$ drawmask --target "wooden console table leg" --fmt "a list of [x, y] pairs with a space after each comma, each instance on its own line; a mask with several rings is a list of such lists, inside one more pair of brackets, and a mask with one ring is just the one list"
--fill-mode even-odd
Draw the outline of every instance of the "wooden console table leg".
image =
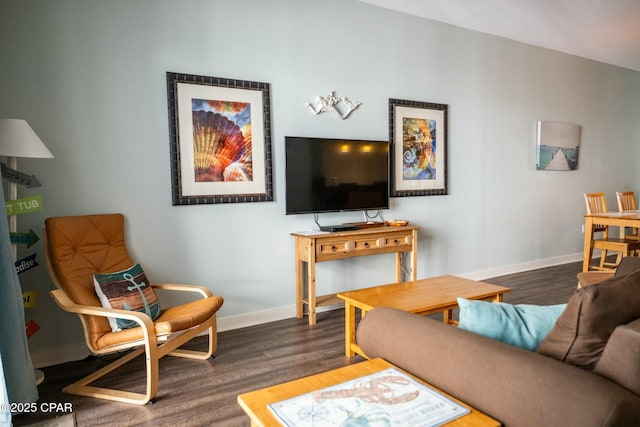
[[412, 236], [412, 250], [410, 253], [411, 280], [413, 281], [417, 280], [417, 255], [418, 235], [418, 231], [413, 229]]
[[307, 264], [308, 295], [308, 307], [309, 325], [316, 325], [316, 277], [315, 258], [311, 257], [310, 258]]
[[409, 268], [410, 268], [408, 280], [413, 281], [417, 280], [417, 230], [413, 230], [412, 235], [412, 248], [410, 252], [403, 253], [403, 252], [395, 252], [396, 274], [396, 283], [404, 282], [403, 274], [402, 270], [404, 257], [407, 256], [409, 257]]
[[303, 301], [304, 296], [303, 293], [304, 271], [304, 262], [296, 257], [296, 316], [299, 320], [303, 317], [304, 313], [303, 306], [304, 306]]
[[395, 265], [396, 263], [395, 270], [396, 274], [395, 281], [397, 283], [399, 283], [403, 281], [402, 266], [403, 265], [402, 260], [403, 260], [401, 252], [396, 252], [395, 255]]

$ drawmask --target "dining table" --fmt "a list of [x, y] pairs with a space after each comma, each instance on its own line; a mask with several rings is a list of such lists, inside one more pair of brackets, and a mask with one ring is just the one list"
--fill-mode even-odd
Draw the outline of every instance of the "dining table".
[[629, 210], [625, 211], [614, 211], [599, 213], [585, 214], [584, 235], [583, 270], [585, 272], [589, 270], [590, 260], [593, 251], [594, 231], [595, 226], [621, 227], [623, 231], [625, 227], [636, 228], [640, 228], [640, 210]]

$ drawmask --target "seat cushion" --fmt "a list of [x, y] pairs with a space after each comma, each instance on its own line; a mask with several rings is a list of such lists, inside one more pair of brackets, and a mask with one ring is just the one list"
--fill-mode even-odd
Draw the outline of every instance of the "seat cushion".
[[[223, 303], [223, 298], [219, 296], [214, 296], [164, 309], [154, 323], [157, 335], [164, 335], [185, 330], [198, 325], [213, 317]], [[143, 332], [141, 327], [135, 327], [116, 332], [109, 332], [103, 335], [97, 340], [96, 345], [100, 349], [130, 341], [141, 339], [144, 337]]]
[[593, 369], [599, 360], [610, 337], [617, 326], [626, 324], [640, 317], [640, 271], [626, 275], [616, 276], [595, 286], [589, 286], [577, 289], [569, 301], [567, 307], [559, 318], [551, 331], [540, 345], [537, 351], [542, 354], [588, 369]]

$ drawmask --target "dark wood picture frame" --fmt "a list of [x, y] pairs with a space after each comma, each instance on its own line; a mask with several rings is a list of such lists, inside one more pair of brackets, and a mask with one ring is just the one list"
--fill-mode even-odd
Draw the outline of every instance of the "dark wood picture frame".
[[447, 137], [448, 105], [389, 98], [389, 130], [391, 169], [391, 197], [399, 197], [442, 195], [448, 195], [448, 170]]
[[190, 205], [273, 201], [273, 182], [270, 107], [270, 85], [267, 83], [166, 72], [168, 98], [172, 201], [173, 205]]

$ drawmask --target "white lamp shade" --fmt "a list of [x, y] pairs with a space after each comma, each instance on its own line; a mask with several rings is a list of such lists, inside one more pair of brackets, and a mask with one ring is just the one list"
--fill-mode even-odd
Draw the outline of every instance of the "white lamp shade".
[[17, 119], [0, 119], [0, 155], [10, 157], [41, 158], [52, 158], [54, 157], [37, 135], [25, 120]]

